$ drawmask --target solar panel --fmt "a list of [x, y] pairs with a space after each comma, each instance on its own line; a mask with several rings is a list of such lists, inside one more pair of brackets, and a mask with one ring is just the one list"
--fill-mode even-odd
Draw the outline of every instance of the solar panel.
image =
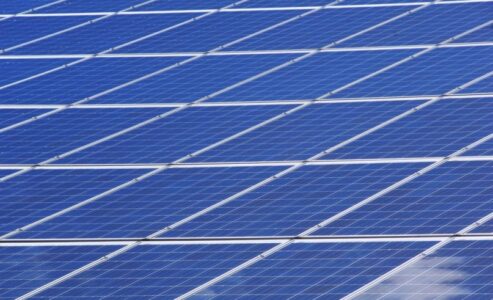
[[0, 7], [0, 91], [0, 299], [439, 299], [493, 299], [491, 252], [493, 240], [493, 125], [491, 0], [451, 1], [405, 0], [217, 0], [213, 1], [145, 0], [3, 0]]

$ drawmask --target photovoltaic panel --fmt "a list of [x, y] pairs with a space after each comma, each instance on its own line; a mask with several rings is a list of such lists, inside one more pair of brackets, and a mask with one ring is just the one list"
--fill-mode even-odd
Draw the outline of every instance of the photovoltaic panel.
[[493, 155], [493, 143], [491, 140], [482, 144], [468, 152], [468, 155]]
[[50, 0], [32, 0], [28, 1], [22, 0], [4, 0], [1, 2], [0, 9], [0, 14], [15, 14], [23, 12], [28, 11], [34, 8], [54, 2]]
[[[161, 69], [183, 60], [182, 57], [113, 58], [94, 58], [49, 74], [0, 90], [0, 103], [17, 104], [67, 104], [75, 102], [102, 92]], [[14, 73], [15, 64], [11, 66]]]
[[0, 285], [0, 298], [5, 299], [13, 299], [19, 297], [28, 292], [62, 276], [93, 261], [118, 248], [115, 246], [7, 246], [0, 246]]
[[283, 106], [237, 107], [231, 106], [229, 107], [198, 107], [185, 110], [162, 119], [121, 136], [82, 151], [60, 161], [64, 163], [156, 163], [171, 162], [231, 136], [239, 132], [279, 114], [287, 109]]
[[493, 220], [491, 220], [479, 226], [472, 231], [472, 233], [493, 233]]
[[465, 36], [457, 40], [458, 43], [477, 42], [492, 42], [493, 40], [493, 25], [488, 26]]
[[493, 208], [491, 199], [493, 192], [491, 181], [493, 177], [493, 162], [482, 162], [472, 161], [470, 162], [449, 162], [442, 165], [352, 212], [316, 231], [314, 235], [408, 234], [423, 234], [456, 233], [490, 213]]
[[408, 157], [422, 157], [447, 156], [467, 145], [472, 143], [493, 132], [493, 123], [489, 121], [493, 119], [493, 98], [479, 98], [477, 99], [451, 100], [441, 100], [381, 129], [376, 131], [325, 156], [326, 159], [338, 159]]
[[340, 143], [410, 109], [421, 103], [412, 101], [394, 102], [316, 104], [302, 109], [274, 122], [199, 155], [191, 160], [197, 162], [238, 161], [299, 160], [306, 159]]
[[462, 47], [458, 48], [443, 48], [434, 50], [419, 57], [398, 66], [390, 70], [334, 95], [334, 97], [380, 97], [403, 96], [426, 95], [434, 95], [444, 93], [491, 71], [493, 64], [490, 60], [484, 60], [483, 57], [490, 57], [493, 53], [493, 48], [489, 47]]
[[335, 1], [323, 0], [278, 0], [274, 1], [268, 0], [250, 0], [237, 6], [240, 8], [251, 8], [274, 7], [291, 7], [312, 6], [321, 6], [326, 5]]
[[493, 241], [453, 241], [432, 254], [416, 261], [354, 299], [360, 300], [367, 299], [404, 299], [419, 298], [476, 299], [486, 299], [490, 298], [493, 285], [491, 280], [492, 268], [489, 263], [493, 258]]
[[131, 10], [134, 11], [152, 11], [169, 10], [208, 9], [217, 9], [231, 5], [239, 1], [237, 0], [190, 0], [186, 1], [176, 0], [158, 0]]
[[1, 143], [0, 148], [0, 163], [6, 164], [21, 163], [28, 163], [35, 164], [87, 144], [158, 115], [168, 110], [141, 109], [84, 109], [80, 110], [74, 109], [67, 110], [62, 113], [52, 115], [29, 124], [0, 134]]
[[121, 10], [129, 8], [132, 6], [145, 2], [141, 0], [120, 0], [116, 1], [110, 0], [72, 0], [68, 1], [64, 1], [58, 4], [39, 10], [40, 13], [65, 13], [88, 12], [112, 12]]
[[388, 243], [298, 243], [292, 244], [251, 266], [217, 283], [198, 293], [194, 299], [254, 299], [273, 299], [277, 297], [287, 299], [339, 299], [361, 287], [387, 272], [398, 266], [432, 245], [430, 242], [416, 242], [406, 243], [402, 242]]
[[0, 109], [0, 129], [10, 126], [14, 124], [28, 119], [35, 116], [39, 115], [48, 111], [49, 110], [27, 109]]
[[227, 48], [230, 50], [253, 50], [286, 49], [298, 49], [319, 48], [341, 39], [407, 11], [408, 7], [373, 7], [369, 8], [347, 9], [328, 9], [322, 10], [257, 36]]
[[487, 78], [472, 85], [461, 91], [461, 93], [485, 93], [485, 94], [493, 92], [493, 76], [491, 76]]
[[493, 8], [490, 3], [468, 3], [464, 4], [433, 5], [393, 22], [355, 38], [340, 44], [341, 47], [389, 45], [436, 44], [489, 21], [493, 12]]
[[162, 235], [164, 237], [262, 236], [295, 236], [361, 201], [382, 189], [424, 167], [423, 164], [358, 164], [354, 165], [305, 166], [274, 181], [176, 228]]
[[0, 76], [0, 84], [1, 86], [12, 83], [49, 70], [55, 68], [60, 67], [64, 65], [73, 61], [73, 59], [0, 59], [0, 68], [2, 71], [2, 76]]
[[198, 14], [152, 14], [148, 15], [120, 15], [112, 16], [103, 20], [72, 30], [12, 51], [13, 54], [74, 54], [97, 53], [152, 33], [195, 17]]
[[431, 2], [427, 0], [344, 0], [338, 5], [354, 5], [375, 4], [381, 4], [408, 3]]
[[97, 298], [102, 297], [116, 299], [134, 299], [151, 298], [172, 299], [250, 259], [273, 246], [268, 244], [211, 244], [209, 245], [144, 245], [136, 247], [64, 282], [37, 295], [36, 299], [44, 299], [62, 297], [73, 297], [80, 296]]

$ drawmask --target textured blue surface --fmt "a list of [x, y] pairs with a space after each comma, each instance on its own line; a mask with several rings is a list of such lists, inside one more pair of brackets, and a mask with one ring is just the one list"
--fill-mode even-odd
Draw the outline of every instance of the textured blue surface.
[[437, 49], [409, 61], [354, 86], [335, 95], [335, 97], [372, 97], [395, 96], [430, 95], [440, 94], [445, 93], [480, 76], [485, 74], [491, 70], [493, 66], [493, 60], [485, 60], [484, 57], [491, 57], [493, 54], [493, 47], [465, 47], [461, 48], [447, 48]]
[[59, 217], [16, 236], [16, 238], [107, 238], [130, 237], [145, 237], [235, 194], [281, 170], [283, 168], [265, 167], [247, 167], [245, 168], [208, 168], [170, 169], [153, 176], [147, 179]]
[[314, 233], [316, 235], [392, 234], [422, 234], [455, 233], [468, 226], [490, 213], [493, 209], [493, 187], [491, 183], [493, 179], [493, 162], [449, 162], [427, 173], [348, 214]]
[[473, 155], [471, 156], [478, 155], [493, 155], [493, 140], [489, 140], [482, 144], [467, 152], [467, 155]]
[[246, 101], [259, 100], [279, 100], [310, 99], [319, 97], [340, 87], [415, 53], [415, 50], [402, 50], [400, 51], [373, 51], [320, 53], [263, 77], [223, 94], [213, 98], [213, 101], [235, 101], [242, 100]]
[[492, 93], [493, 91], [493, 76], [491, 76], [487, 78], [474, 84], [469, 87], [465, 88], [461, 93]]
[[488, 98], [478, 99], [448, 100], [441, 100], [425, 108], [368, 135], [324, 157], [328, 159], [410, 157], [421, 157], [446, 156], [476, 141], [493, 132], [493, 98]]
[[[152, 14], [150, 15], [122, 15], [112, 16], [103, 20], [64, 33], [47, 39], [12, 51], [15, 54], [80, 54], [101, 52], [141, 37], [190, 19], [198, 14]], [[129, 49], [134, 46], [128, 46], [122, 49]], [[125, 50], [120, 51], [129, 52]]]
[[191, 102], [219, 91], [248, 78], [285, 62], [300, 55], [285, 54], [280, 55], [252, 55], [230, 56], [211, 56], [199, 59], [187, 64], [165, 72], [141, 82], [127, 87], [96, 99], [95, 103], [134, 103]]
[[119, 247], [111, 246], [65, 246], [61, 247], [53, 246], [18, 246], [12, 247], [0, 246], [0, 298], [5, 299], [13, 299], [18, 297], [71, 272], [117, 249]]
[[36, 298], [43, 299], [55, 297], [71, 298], [76, 297], [87, 297], [111, 299], [148, 299], [152, 298], [167, 299], [172, 299], [208, 281], [259, 254], [273, 245], [267, 244], [240, 244], [224, 245], [218, 244], [216, 245], [147, 245], [139, 246], [125, 253], [115, 257], [40, 294]]
[[415, 242], [407, 243], [399, 242], [395, 243], [301, 243], [293, 244], [247, 268], [204, 290], [191, 299], [339, 299], [361, 287], [396, 267], [432, 245], [430, 242]]
[[[22, 83], [5, 89], [0, 90], [0, 103], [19, 104], [33, 104], [37, 103], [46, 104], [65, 104], [72, 103], [105, 91], [119, 85], [138, 78], [142, 76], [166, 67], [184, 59], [179, 57], [163, 57], [157, 58], [102, 58], [92, 59], [40, 77]], [[15, 72], [15, 64], [10, 67]]]
[[267, 32], [228, 48], [228, 50], [254, 50], [277, 49], [290, 49], [317, 48], [322, 47], [356, 33], [360, 31], [397, 15], [409, 9], [406, 7], [396, 7], [384, 8], [378, 7], [376, 8], [344, 9], [328, 9], [322, 10]]
[[183, 157], [257, 124], [286, 110], [285, 106], [252, 106], [250, 107], [198, 107], [185, 110], [106, 142], [75, 154], [60, 161], [67, 163], [149, 163], [170, 162]]
[[94, 109], [72, 109], [65, 111], [0, 134], [0, 163], [37, 163], [97, 140], [167, 111], [167, 109], [106, 109], [102, 110]]
[[38, 11], [41, 13], [53, 13], [88, 12], [111, 12], [123, 10], [131, 7], [137, 4], [145, 2], [141, 0], [120, 0], [116, 1], [112, 0], [67, 0], [60, 3]]
[[493, 219], [490, 219], [489, 221], [479, 226], [472, 231], [472, 233], [493, 233]]
[[302, 109], [272, 123], [206, 152], [191, 160], [193, 161], [247, 161], [307, 159], [377, 125], [412, 108], [422, 102], [407, 101], [396, 102], [352, 103], [330, 104], [316, 104]]
[[[489, 21], [493, 12], [493, 8], [490, 3], [470, 3], [466, 4], [433, 5], [424, 9], [378, 28], [341, 44], [341, 47], [373, 46], [380, 45], [403, 45], [426, 44], [435, 44], [448, 39]], [[413, 7], [400, 7], [408, 10]]]
[[431, 2], [428, 0], [344, 0], [338, 5], [352, 5], [371, 4], [386, 4], [391, 3], [389, 4], [396, 3], [412, 3], [427, 2]]
[[28, 11], [34, 8], [53, 2], [52, 0], [28, 0], [30, 1], [22, 0], [2, 0], [0, 7], [0, 13], [3, 14], [14, 14], [23, 12]]
[[127, 53], [140, 52], [144, 53], [165, 52], [208, 51], [238, 39], [299, 14], [299, 11], [259, 11], [255, 12], [229, 12], [217, 13], [196, 21], [174, 30], [163, 33], [117, 51], [121, 53]]
[[37, 109], [0, 109], [0, 129], [7, 127], [30, 118], [47, 112], [47, 110]]
[[73, 61], [72, 59], [0, 59], [0, 67], [2, 74], [0, 77], [0, 85], [4, 85], [15, 82], [40, 73], [58, 67], [62, 66]]
[[246, 2], [239, 5], [237, 7], [245, 8], [268, 7], [288, 7], [309, 6], [320, 6], [329, 4], [334, 1], [326, 0], [278, 0], [274, 1], [270, 0], [250, 0]]
[[434, 299], [438, 298], [453, 299], [491, 299], [493, 287], [492, 277], [493, 241], [453, 241], [432, 254], [415, 262], [398, 272], [361, 295], [358, 300], [369, 299], [416, 299], [421, 298]]
[[131, 11], [148, 11], [171, 10], [199, 9], [216, 9], [220, 8], [225, 7], [234, 3], [238, 2], [238, 0], [189, 0], [185, 1], [179, 0], [157, 0], [157, 1], [141, 6]]
[[475, 42], [489, 42], [493, 41], [493, 25], [484, 28], [467, 35], [457, 40], [458, 43]]
[[165, 237], [195, 237], [228, 236], [292, 236], [297, 235], [310, 228], [359, 202], [384, 188], [422, 168], [424, 164], [373, 164], [365, 165], [306, 166], [226, 204], [163, 235]]

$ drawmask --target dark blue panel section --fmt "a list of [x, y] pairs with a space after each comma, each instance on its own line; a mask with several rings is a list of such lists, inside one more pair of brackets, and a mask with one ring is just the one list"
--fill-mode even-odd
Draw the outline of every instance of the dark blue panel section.
[[226, 204], [165, 234], [166, 237], [259, 236], [290, 236], [297, 235], [310, 228], [359, 202], [425, 166], [421, 164], [372, 164], [363, 165], [306, 166]]
[[361, 300], [380, 299], [423, 299], [424, 294], [427, 299], [489, 299], [493, 298], [492, 264], [493, 254], [493, 241], [489, 240], [482, 241], [453, 241], [432, 254], [418, 260], [373, 287], [355, 299]]
[[71, 109], [65, 111], [0, 134], [0, 164], [37, 163], [82, 146], [163, 113], [166, 109]]
[[24, 18], [26, 17], [11, 18], [5, 21], [0, 22], [0, 31], [3, 35], [0, 35], [0, 49], [4, 49], [39, 38], [44, 36], [70, 27], [84, 22], [94, 18], [95, 17], [81, 16], [75, 16], [73, 17], [40, 17]]
[[277, 49], [286, 49], [319, 48], [347, 37], [362, 30], [395, 16], [409, 9], [406, 7], [375, 7], [373, 8], [343, 9], [328, 9], [322, 10], [285, 25], [277, 28], [228, 48], [228, 50], [254, 50]]
[[472, 233], [493, 233], [493, 219], [490, 219], [489, 221], [481, 225], [472, 231]]
[[340, 87], [415, 53], [415, 50], [404, 50], [400, 51], [372, 51], [350, 52], [337, 52], [321, 53], [296, 63], [223, 94], [213, 98], [213, 101], [235, 101], [242, 100], [246, 101], [257, 100], [284, 100], [317, 98]]
[[0, 129], [1, 129], [14, 124], [28, 119], [35, 116], [40, 115], [48, 111], [49, 110], [35, 109], [0, 109]]
[[493, 187], [491, 183], [493, 179], [493, 162], [475, 161], [477, 162], [453, 162], [447, 163], [414, 180], [360, 208], [319, 230], [315, 234], [320, 235], [387, 234], [421, 234], [456, 233], [490, 213], [493, 209]]
[[195, 161], [249, 161], [306, 159], [340, 143], [381, 123], [419, 104], [411, 101], [400, 102], [354, 103], [328, 104], [317, 104], [300, 110], [279, 120], [231, 141], [215, 149], [205, 152], [192, 160]]
[[493, 76], [491, 76], [487, 78], [474, 84], [467, 88], [461, 91], [461, 93], [492, 93], [493, 91]]
[[327, 159], [368, 158], [411, 157], [446, 156], [476, 141], [493, 132], [493, 99], [488, 97], [483, 99], [442, 100], [389, 125], [366, 136], [326, 156]]
[[[197, 14], [151, 14], [149, 15], [120, 15], [112, 16], [108, 18], [53, 37], [12, 51], [12, 53], [19, 54], [68, 54], [97, 53], [112, 48], [154, 32], [161, 30], [194, 17]], [[130, 45], [128, 48], [134, 47]]]
[[268, 7], [289, 7], [310, 6], [322, 6], [328, 4], [334, 1], [324, 0], [278, 0], [274, 1], [270, 0], [250, 0], [246, 2], [239, 5], [237, 7], [245, 8]]
[[434, 244], [429, 242], [393, 243], [383, 243], [299, 243], [293, 244], [247, 268], [211, 286], [197, 294], [193, 299], [340, 299], [403, 263]]
[[234, 56], [211, 56], [199, 59], [190, 63], [168, 71], [118, 91], [106, 95], [98, 99], [94, 102], [101, 103], [132, 103], [191, 102], [228, 87], [241, 81], [249, 78], [298, 56], [298, 55], [236, 55]]
[[0, 298], [5, 299], [14, 299], [23, 295], [39, 287], [63, 276], [119, 248], [115, 246], [15, 246], [11, 247], [3, 245], [0, 249]]
[[55, 1], [49, 0], [28, 0], [30, 1], [22, 0], [2, 0], [0, 6], [0, 13], [3, 14], [14, 14], [24, 12], [40, 6], [45, 5]]
[[136, 163], [169, 162], [176, 160], [233, 135], [287, 110], [285, 106], [250, 106], [248, 107], [205, 107], [191, 108], [162, 119], [104, 143], [93, 147], [62, 160], [68, 163], [110, 163], [114, 162], [125, 163]]
[[492, 42], [493, 40], [493, 25], [491, 25], [484, 28], [467, 35], [455, 41], [459, 43], [464, 42], [462, 43], [471, 42]]
[[[474, 148], [466, 153], [466, 155], [470, 155], [474, 156], [475, 155], [493, 155], [493, 140], [490, 140]], [[492, 122], [488, 121], [488, 125], [489, 124]]]
[[[164, 57], [158, 58], [102, 58], [92, 59], [26, 82], [4, 89], [0, 90], [0, 103], [19, 104], [66, 104], [75, 102], [102, 92], [173, 64], [183, 59], [176, 57]], [[15, 66], [20, 63], [15, 63], [9, 67], [15, 73]]]
[[126, 182], [144, 173], [144, 170], [36, 170], [10, 179], [2, 184], [2, 192], [0, 204], [0, 236], [48, 216]]
[[1, 178], [10, 174], [16, 171], [17, 170], [6, 170], [0, 169], [0, 178]]
[[[489, 21], [493, 12], [493, 7], [488, 3], [470, 3], [466, 4], [440, 5], [433, 5], [403, 18], [387, 24], [386, 25], [343, 43], [339, 46], [344, 47], [388, 45], [434, 44], [439, 43]], [[409, 7], [403, 7], [409, 10]]]
[[[429, 2], [429, 0], [344, 0], [338, 5], [351, 5], [372, 4], [378, 4], [407, 3]], [[414, 7], [409, 7], [410, 10]]]
[[139, 7], [133, 10], [136, 11], [148, 11], [171, 10], [175, 10], [198, 9], [216, 9], [225, 7], [239, 1], [237, 0], [189, 0], [185, 1], [179, 0], [158, 0]]
[[409, 61], [352, 87], [335, 95], [335, 97], [372, 97], [395, 96], [428, 95], [433, 95], [445, 93], [476, 78], [485, 74], [491, 70], [493, 66], [493, 60], [485, 60], [484, 57], [491, 57], [493, 54], [493, 47], [464, 47], [460, 48], [445, 48], [437, 49]]
[[111, 12], [118, 11], [130, 8], [135, 5], [145, 2], [141, 0], [117, 0], [119, 1], [111, 0], [67, 0], [55, 5], [41, 10], [38, 12], [47, 13], [59, 13], [82, 12]]
[[208, 51], [220, 46], [238, 39], [301, 13], [298, 11], [256, 11], [254, 12], [229, 12], [217, 13], [205, 18], [190, 23], [182, 27], [155, 36], [117, 51], [125, 53], [134, 53], [141, 52], [145, 53], [162, 52]]
[[210, 168], [170, 169], [149, 178], [139, 183], [126, 188], [66, 214], [53, 219], [16, 236], [16, 238], [107, 238], [130, 237], [145, 237], [235, 194], [253, 185], [282, 170], [282, 168], [266, 167], [242, 168]]
[[0, 59], [0, 67], [2, 74], [0, 77], [0, 85], [5, 85], [28, 77], [54, 68], [62, 66], [74, 60], [70, 59]]
[[147, 245], [139, 246], [110, 260], [57, 285], [41, 293], [37, 298], [41, 299], [86, 297], [90, 298], [123, 299], [172, 299], [224, 273], [259, 254], [273, 245], [269, 244], [243, 244], [217, 245]]

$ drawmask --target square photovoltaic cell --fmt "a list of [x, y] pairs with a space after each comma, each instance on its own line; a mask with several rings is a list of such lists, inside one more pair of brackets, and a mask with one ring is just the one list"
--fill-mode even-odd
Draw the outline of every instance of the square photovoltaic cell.
[[225, 106], [223, 107], [197, 107], [184, 110], [105, 142], [87, 149], [61, 160], [62, 163], [158, 163], [171, 162], [193, 153], [260, 123], [289, 109], [284, 106], [251, 106], [245, 107]]
[[344, 0], [337, 5], [355, 5], [376, 4], [392, 4], [401, 3], [401, 4], [405, 3], [409, 3], [430, 2], [429, 0]]
[[493, 64], [493, 60], [485, 60], [484, 57], [491, 57], [493, 53], [493, 47], [460, 47], [458, 48], [439, 48], [404, 63], [341, 92], [334, 95], [333, 97], [345, 98], [360, 97], [382, 97], [401, 96], [434, 95], [446, 93], [458, 87], [491, 71]]
[[238, 0], [189, 0], [185, 1], [179, 0], [158, 0], [145, 5], [143, 5], [131, 11], [149, 11], [172, 10], [184, 10], [207, 9], [217, 9], [225, 7], [233, 4], [240, 1]]
[[0, 134], [0, 164], [35, 164], [85, 145], [168, 111], [165, 109], [140, 109], [71, 109], [50, 116]]
[[141, 37], [158, 31], [190, 19], [198, 15], [196, 14], [143, 14], [141, 15], [119, 15], [113, 16], [38, 42], [14, 50], [10, 53], [17, 54], [76, 54], [97, 53], [112, 48]]
[[493, 240], [473, 241], [464, 241], [451, 242], [430, 255], [416, 261], [355, 298], [359, 300], [382, 299], [481, 299], [489, 299], [493, 296], [492, 268], [490, 263], [493, 259]]
[[197, 237], [230, 236], [292, 236], [297, 235], [357, 203], [413, 173], [423, 167], [423, 164], [357, 164], [351, 165], [305, 166], [247, 194], [178, 227], [164, 234], [163, 237]]
[[15, 14], [25, 12], [27, 12], [33, 9], [53, 2], [52, 0], [31, 0], [27, 1], [23, 0], [2, 0], [0, 7], [0, 14]]
[[1, 245], [0, 250], [0, 299], [14, 299], [63, 276], [117, 249], [119, 246], [9, 246]]
[[493, 233], [493, 218], [487, 222], [477, 227], [473, 230], [472, 229], [472, 233], [480, 233], [478, 234], [485, 233]]
[[408, 7], [370, 7], [372, 8], [342, 9], [324, 9], [272, 30], [227, 48], [225, 50], [258, 50], [281, 49], [302, 49], [319, 48], [347, 37], [358, 32], [395, 16], [409, 9]]
[[22, 227], [88, 199], [137, 177], [146, 172], [145, 170], [35, 170], [12, 178], [2, 183], [2, 194], [0, 204], [0, 236]]
[[466, 155], [476, 156], [487, 155], [493, 155], [493, 140], [489, 140], [481, 144], [469, 151], [468, 151]]
[[492, 93], [493, 91], [493, 75], [489, 77], [484, 79], [466, 88], [460, 92], [460, 94], [475, 93], [483, 94]]
[[421, 101], [396, 101], [392, 102], [369, 102], [326, 104], [313, 104], [242, 136], [201, 154], [191, 160], [196, 162], [241, 161], [298, 160], [307, 159], [351, 138], [422, 103]]
[[146, 245], [138, 246], [99, 265], [44, 291], [35, 297], [39, 299], [68, 298], [76, 297], [126, 299], [173, 299], [206, 282], [211, 280], [272, 247], [272, 244], [221, 244], [199, 245]]
[[470, 162], [449, 162], [442, 165], [367, 204], [316, 231], [313, 235], [341, 235], [406, 234], [453, 234], [458, 232], [492, 212], [493, 208], [493, 187], [491, 183], [493, 179], [493, 161], [472, 161]]
[[192, 299], [340, 299], [403, 263], [434, 244], [430, 242], [397, 242], [363, 243], [348, 242], [344, 243], [298, 243], [292, 244], [281, 250], [197, 293]]
[[4, 128], [26, 120], [32, 117], [40, 115], [47, 112], [49, 110], [37, 109], [0, 109], [0, 131]]
[[112, 0], [71, 0], [69, 1], [64, 1], [55, 5], [39, 10], [40, 13], [67, 13], [90, 12], [113, 12], [131, 8], [133, 6], [147, 1], [139, 0], [120, 0], [116, 1]]
[[493, 99], [488, 98], [472, 99], [440, 100], [410, 115], [353, 142], [324, 157], [326, 159], [336, 159], [408, 157], [422, 157], [447, 156], [493, 132]]
[[[389, 23], [379, 28], [375, 29], [339, 45], [341, 47], [376, 46], [428, 44], [435, 44], [443, 41], [467, 31], [475, 27], [490, 21], [493, 9], [489, 3], [460, 3], [462, 4], [432, 5], [400, 19]], [[409, 10], [415, 8], [404, 6], [399, 8]]]
[[212, 101], [244, 101], [267, 100], [289, 100], [318, 98], [332, 91], [363, 77], [413, 54], [417, 50], [399, 50], [395, 51], [369, 51], [347, 52], [332, 52], [320, 53], [290, 65], [275, 72], [262, 77], [213, 98]]
[[492, 42], [493, 40], [493, 25], [490, 25], [490, 26], [483, 28], [465, 36], [461, 38], [456, 41], [458, 43], [479, 42]]
[[126, 87], [120, 90], [107, 94], [95, 100], [94, 103], [159, 103], [168, 102], [172, 103], [183, 102], [192, 102], [227, 88], [244, 80], [282, 64], [300, 55], [288, 54], [270, 55], [250, 55], [212, 56], [204, 57], [157, 75], [135, 84]]
[[116, 51], [122, 53], [133, 53], [178, 52], [198, 52], [209, 51], [270, 26], [295, 16], [303, 12], [292, 10], [286, 11], [223, 12], [216, 13], [176, 29], [155, 36], [124, 48]]
[[[177, 57], [157, 57], [135, 58], [94, 58], [72, 66], [51, 73], [4, 89], [0, 89], [0, 103], [5, 104], [69, 104], [100, 93], [171, 65], [184, 59]], [[15, 64], [11, 66], [13, 72], [15, 72]], [[62, 63], [58, 62], [57, 66]]]
[[128, 237], [146, 237], [162, 229], [233, 195], [273, 175], [283, 169], [279, 167], [241, 167], [237, 168], [199, 168], [169, 169], [148, 178], [138, 183], [60, 216], [15, 236], [15, 238], [119, 238]]
[[3, 86], [10, 84], [19, 80], [25, 79], [29, 77], [64, 65], [73, 61], [73, 59], [0, 59], [0, 67], [2, 74], [0, 77], [0, 89], [3, 89]]
[[275, 7], [293, 7], [314, 6], [321, 6], [329, 4], [336, 1], [324, 0], [278, 0], [274, 1], [270, 0], [250, 0], [237, 6], [240, 8], [252, 8]]

